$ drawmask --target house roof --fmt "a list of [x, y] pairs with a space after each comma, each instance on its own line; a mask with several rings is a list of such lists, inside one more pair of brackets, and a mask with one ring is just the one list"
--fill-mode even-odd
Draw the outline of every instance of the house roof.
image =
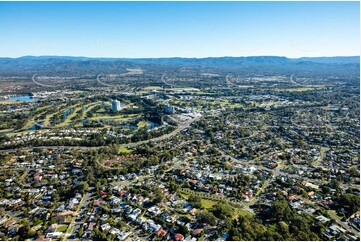
[[35, 241], [49, 241], [52, 239], [48, 238], [45, 238], [45, 235], [42, 235], [38, 237]]
[[178, 234], [175, 235], [175, 239], [176, 241], [180, 241], [184, 240], [184, 236], [183, 235], [178, 233]]
[[198, 181], [196, 180], [189, 180], [189, 182], [195, 185], [195, 183], [196, 185]]
[[192, 231], [192, 235], [195, 236], [200, 234], [203, 230], [204, 229], [196, 229]]
[[165, 230], [161, 229], [156, 232], [157, 235], [161, 235], [162, 237], [166, 235], [167, 232]]

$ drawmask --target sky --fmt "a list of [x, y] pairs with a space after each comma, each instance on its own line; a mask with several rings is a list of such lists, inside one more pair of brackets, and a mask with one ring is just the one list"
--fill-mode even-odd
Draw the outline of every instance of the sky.
[[343, 56], [360, 55], [360, 2], [0, 2], [0, 57], [18, 57], [28, 55], [47, 55], [105, 57], [152, 58], [161, 57], [209, 57], [232, 56], [257, 56], [264, 55], [285, 56], [290, 58], [324, 56]]

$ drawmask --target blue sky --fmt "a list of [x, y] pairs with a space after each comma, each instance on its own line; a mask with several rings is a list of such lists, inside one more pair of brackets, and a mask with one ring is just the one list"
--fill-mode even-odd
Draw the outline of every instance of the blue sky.
[[239, 56], [274, 55], [291, 57], [314, 56], [337, 56], [360, 55], [360, 9], [359, 2], [0, 2], [0, 56], [15, 57], [27, 55], [60, 55], [102, 57], [182, 57]]

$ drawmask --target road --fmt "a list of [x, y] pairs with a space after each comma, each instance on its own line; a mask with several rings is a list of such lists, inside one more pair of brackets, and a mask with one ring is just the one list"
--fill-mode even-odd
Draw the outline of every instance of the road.
[[280, 174], [280, 170], [284, 165], [285, 164], [281, 163], [272, 171], [274, 172], [272, 176], [266, 181], [265, 181], [263, 185], [257, 192], [251, 200], [247, 205], [247, 206], [251, 206], [255, 204], [258, 200], [259, 199], [259, 195], [267, 188], [269, 184], [273, 182], [278, 175]]
[[338, 216], [334, 214], [330, 211], [328, 210], [327, 212], [329, 216], [333, 219], [341, 226], [345, 229], [353, 234], [357, 237], [360, 237], [360, 235], [358, 231], [357, 231], [353, 228], [349, 226], [345, 223], [341, 221], [341, 220]]
[[18, 150], [25, 151], [30, 151], [34, 149], [61, 149], [66, 148], [71, 149], [75, 148], [76, 149], [86, 150], [91, 149], [98, 149], [102, 147], [103, 146], [94, 147], [76, 146], [40, 146], [36, 147], [26, 147], [11, 149], [0, 150], [0, 153], [13, 152]]
[[77, 215], [84, 213], [84, 211], [88, 206], [91, 199], [90, 199], [94, 192], [95, 187], [90, 187], [88, 191], [83, 196], [81, 202], [80, 202], [77, 210], [76, 211], [76, 216], [73, 217], [72, 220], [69, 225], [64, 237], [64, 240], [68, 240], [68, 237], [75, 235], [75, 231], [83, 224], [81, 221], [76, 221], [79, 216]]
[[313, 162], [312, 161], [312, 165], [314, 165], [316, 167], [323, 167], [318, 165], [324, 158], [325, 154], [329, 149], [330, 151], [330, 148], [324, 147], [320, 147], [320, 154], [318, 158]]
[[[356, 237], [360, 237], [360, 235], [358, 231], [357, 231], [353, 228], [348, 225], [344, 222], [335, 214], [332, 211], [328, 210], [327, 209], [327, 213], [330, 217], [331, 218], [335, 220], [338, 225], [339, 225], [356, 236]], [[304, 198], [303, 200], [304, 202], [317, 208], [317, 209], [321, 209], [319, 205], [316, 204], [316, 203]]]
[[[233, 85], [238, 86], [235, 84], [231, 81], [230, 80], [231, 76], [232, 76], [234, 75], [230, 73], [230, 74], [227, 75], [225, 79], [226, 79], [226, 84], [231, 85]], [[238, 82], [239, 81], [239, 77], [237, 77], [236, 81]]]
[[172, 88], [173, 87], [179, 87], [179, 85], [168, 83], [168, 82], [164, 80], [164, 78], [166, 74], [167, 73], [164, 73], [161, 78], [162, 82], [167, 85], [168, 85]]
[[[154, 138], [147, 140], [140, 141], [132, 143], [124, 144], [120, 146], [120, 148], [124, 147], [127, 148], [131, 148], [150, 142], [156, 142], [167, 139], [177, 134], [181, 131], [185, 129], [189, 128], [192, 123], [200, 119], [202, 117], [196, 117], [198, 118], [191, 119], [185, 122], [178, 126], [178, 128], [172, 132], [159, 137]], [[96, 162], [103, 168], [111, 170], [116, 170], [121, 169], [118, 167], [109, 167], [104, 165], [99, 161]]]

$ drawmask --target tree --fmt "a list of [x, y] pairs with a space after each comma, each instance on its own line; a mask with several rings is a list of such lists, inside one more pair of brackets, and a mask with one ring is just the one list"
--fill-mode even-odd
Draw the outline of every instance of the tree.
[[79, 185], [79, 187], [82, 193], [86, 192], [89, 188], [89, 186], [87, 182], [81, 182]]
[[349, 216], [358, 211], [359, 211], [360, 207], [360, 197], [354, 194], [348, 193], [347, 194], [341, 195], [339, 199], [338, 198], [338, 203], [341, 207], [346, 208], [346, 212], [348, 216]]
[[164, 196], [160, 190], [161, 189], [157, 189], [155, 192], [154, 201], [156, 203], [160, 203], [164, 198]]
[[83, 228], [80, 228], [78, 231], [77, 236], [80, 238], [83, 234], [84, 233]]
[[197, 220], [202, 223], [206, 223], [210, 225], [215, 226], [217, 223], [217, 218], [211, 213], [205, 210], [200, 212], [197, 215]]
[[231, 239], [233, 241], [240, 241], [241, 239], [237, 236], [232, 236]]
[[195, 195], [190, 195], [190, 198], [189, 196], [188, 201], [190, 205], [191, 206], [195, 208], [202, 208], [201, 198], [199, 196]]
[[179, 185], [174, 182], [170, 182], [169, 185], [172, 192], [177, 192], [179, 188]]
[[234, 212], [232, 208], [229, 205], [225, 204], [218, 203], [217, 206], [216, 204], [212, 210], [212, 212], [217, 218], [222, 219], [232, 216]]
[[289, 221], [293, 217], [291, 208], [290, 208], [288, 203], [287, 200], [283, 199], [282, 200], [278, 200], [273, 203], [271, 210], [274, 217], [277, 221]]
[[349, 171], [350, 176], [355, 177], [359, 177], [360, 175], [360, 174], [359, 170], [355, 167], [351, 167]]
[[282, 235], [283, 233], [284, 235], [289, 233], [289, 228], [288, 224], [282, 221], [277, 224], [278, 225], [278, 229]]
[[179, 228], [178, 232], [186, 236], [186, 237], [189, 236], [190, 233], [187, 227], [183, 225], [180, 225]]
[[100, 235], [100, 239], [103, 241], [107, 240], [106, 239], [106, 234], [103, 232], [101, 232]]

